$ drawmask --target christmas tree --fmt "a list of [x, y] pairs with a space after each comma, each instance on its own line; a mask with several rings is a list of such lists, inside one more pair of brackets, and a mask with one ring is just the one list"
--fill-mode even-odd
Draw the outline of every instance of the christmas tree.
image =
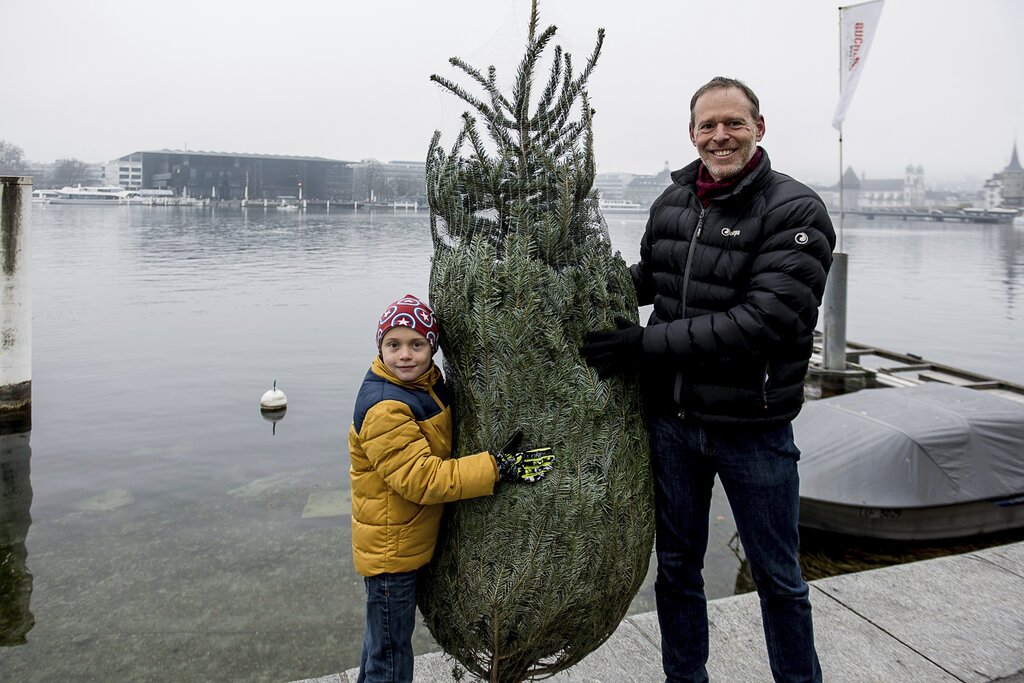
[[484, 74], [456, 57], [450, 61], [484, 91], [481, 97], [436, 74], [431, 79], [470, 105], [451, 151], [446, 154], [436, 132], [428, 152], [426, 171], [434, 254], [429, 298], [441, 325], [446, 374], [455, 401], [455, 456], [499, 448], [518, 427], [525, 431], [524, 448], [551, 446], [556, 454], [555, 468], [537, 485], [500, 484], [495, 495], [449, 505], [435, 558], [425, 572], [418, 604], [435, 640], [473, 674], [486, 680], [508, 682], [549, 675], [579, 662], [613, 633], [646, 575], [653, 539], [653, 496], [647, 440], [635, 378], [603, 380], [581, 360], [579, 350], [585, 331], [612, 327], [615, 314], [637, 320], [636, 296], [625, 262], [612, 249], [593, 186], [595, 171], [591, 108], [585, 87], [601, 51], [603, 30], [585, 66], [576, 74], [571, 56], [556, 46], [544, 87], [537, 91], [533, 78], [556, 27], [538, 32], [537, 0], [533, 0], [526, 49], [508, 97], [499, 90], [494, 66]]

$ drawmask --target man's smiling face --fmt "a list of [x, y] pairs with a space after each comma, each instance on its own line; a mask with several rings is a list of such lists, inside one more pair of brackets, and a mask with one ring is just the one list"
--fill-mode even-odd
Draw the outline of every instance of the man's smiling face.
[[700, 158], [716, 182], [738, 175], [754, 155], [757, 143], [762, 139], [765, 131], [764, 117], [758, 115], [755, 121], [751, 103], [740, 89], [735, 87], [711, 89], [698, 98], [693, 109], [690, 137], [698, 152]]

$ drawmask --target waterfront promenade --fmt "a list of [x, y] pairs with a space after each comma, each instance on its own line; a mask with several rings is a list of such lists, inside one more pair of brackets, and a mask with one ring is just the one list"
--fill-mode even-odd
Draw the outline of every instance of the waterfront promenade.
[[[1024, 542], [962, 554], [818, 580], [811, 584], [817, 644], [825, 681], [832, 683], [971, 683], [993, 681], [1024, 683]], [[756, 595], [751, 593], [712, 601], [709, 605], [711, 653], [708, 669], [713, 683], [771, 682]], [[562, 683], [652, 683], [664, 680], [660, 667], [659, 630], [654, 612], [627, 617], [609, 640], [575, 668], [546, 680]], [[417, 657], [414, 683], [438, 683], [452, 680], [453, 662], [437, 652]], [[348, 683], [356, 681], [356, 669], [306, 680], [299, 683]]]

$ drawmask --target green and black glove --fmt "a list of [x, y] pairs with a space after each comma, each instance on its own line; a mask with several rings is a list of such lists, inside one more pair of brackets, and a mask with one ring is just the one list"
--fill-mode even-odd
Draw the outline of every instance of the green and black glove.
[[515, 450], [522, 439], [522, 430], [518, 429], [508, 441], [500, 450], [493, 454], [497, 463], [499, 475], [499, 481], [508, 482], [536, 482], [543, 478], [548, 471], [552, 469], [554, 458], [551, 448], [546, 447], [523, 451]]

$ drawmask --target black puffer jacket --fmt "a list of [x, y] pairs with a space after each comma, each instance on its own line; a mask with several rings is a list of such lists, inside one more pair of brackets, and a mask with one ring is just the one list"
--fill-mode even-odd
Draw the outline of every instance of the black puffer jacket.
[[783, 423], [797, 416], [803, 401], [803, 384], [812, 348], [812, 338], [836, 236], [824, 204], [813, 191], [788, 176], [772, 171], [767, 154], [763, 154], [760, 164], [728, 194], [714, 198], [704, 210], [695, 193], [699, 160], [672, 174], [674, 183], [653, 203], [640, 251], [640, 262], [631, 267], [640, 305], [653, 303], [654, 309], [642, 338], [645, 354], [644, 382], [648, 408], [656, 412], [681, 412], [697, 421], [763, 425]]

